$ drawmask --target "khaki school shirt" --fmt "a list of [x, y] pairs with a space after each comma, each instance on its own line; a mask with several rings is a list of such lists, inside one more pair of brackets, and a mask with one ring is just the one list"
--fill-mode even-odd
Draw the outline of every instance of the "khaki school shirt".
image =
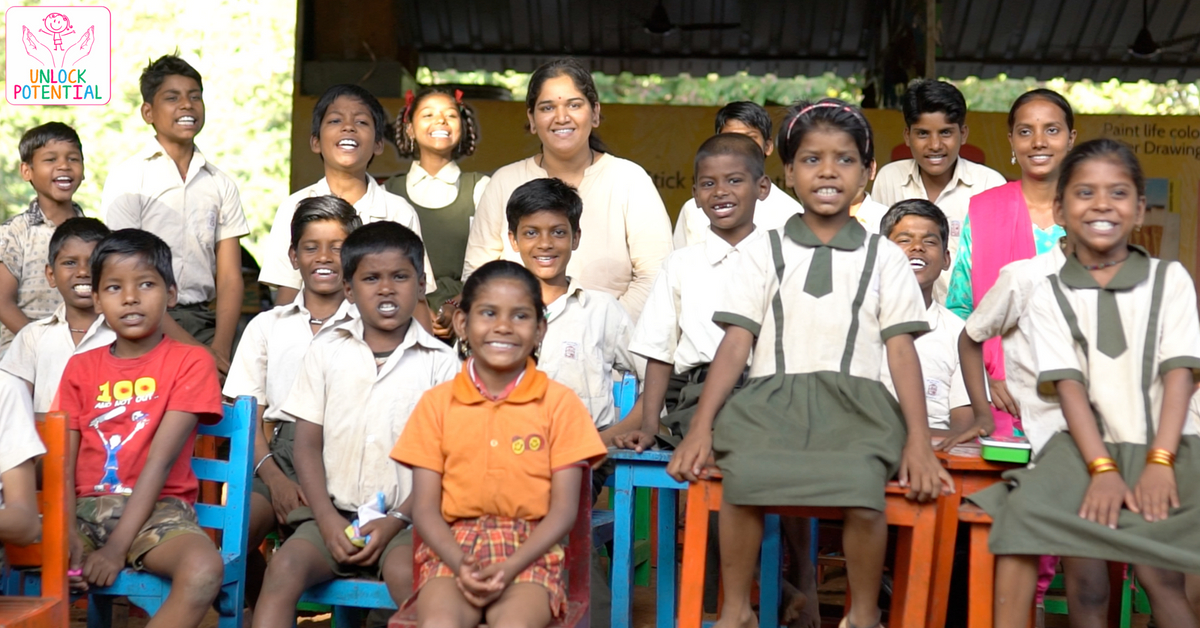
[[[950, 410], [970, 405], [959, 361], [958, 341], [964, 326], [963, 321], [935, 300], [926, 311], [930, 331], [916, 338], [915, 345], [921, 368], [929, 427], [933, 429], [950, 429]], [[885, 346], [881, 376], [881, 380], [892, 394], [896, 396], [893, 379], [887, 362]]]
[[755, 230], [735, 246], [719, 237], [713, 236], [698, 244], [678, 249], [667, 258], [652, 289], [630, 344], [630, 351], [643, 357], [673, 364], [675, 373], [682, 374], [694, 368], [711, 364], [725, 331], [712, 320], [724, 300], [724, 287], [742, 280], [736, 273], [747, 250], [756, 250], [763, 245], [768, 246], [766, 229], [756, 226]]
[[[755, 203], [754, 223], [759, 230], [764, 231], [781, 228], [792, 215], [804, 212], [799, 202], [786, 192], [772, 183], [767, 198]], [[673, 237], [674, 247], [678, 249], [703, 242], [710, 238], [711, 232], [709, 219], [693, 198], [689, 198], [683, 205], [678, 216]]]
[[1037, 369], [1033, 344], [1033, 322], [1029, 314], [1034, 293], [1047, 276], [1058, 272], [1066, 259], [1060, 247], [1056, 246], [1047, 252], [1029, 259], [1014, 262], [1002, 268], [995, 284], [985, 295], [965, 323], [965, 331], [974, 340], [981, 343], [990, 338], [1000, 336], [1004, 353], [1006, 387], [1017, 403], [1023, 428], [1036, 454], [1054, 434], [1067, 428], [1058, 401], [1037, 394]]
[[[317, 182], [292, 194], [281, 204], [276, 213], [263, 250], [259, 282], [300, 290], [303, 286], [300, 272], [292, 268], [288, 253], [291, 243], [291, 223], [297, 204], [303, 199], [332, 194], [326, 179], [322, 178]], [[386, 191], [369, 174], [366, 178], [367, 191], [353, 206], [364, 224], [381, 221], [397, 222], [422, 236], [419, 220], [414, 209], [404, 198]], [[437, 288], [427, 252], [424, 259], [426, 287], [426, 292], [430, 292]]]
[[538, 367], [552, 379], [574, 391], [585, 404], [597, 429], [609, 427], [619, 420], [613, 396], [613, 371], [637, 372], [635, 362], [627, 347], [633, 332], [633, 324], [628, 314], [615, 298], [605, 292], [586, 290], [573, 281], [567, 293], [546, 307], [547, 329], [541, 345]]
[[107, 325], [103, 316], [99, 316], [87, 330], [77, 346], [74, 341], [65, 313], [65, 305], [59, 305], [53, 314], [45, 318], [32, 322], [21, 330], [0, 363], [0, 368], [33, 386], [33, 411], [39, 414], [49, 412], [67, 363], [72, 356], [115, 343], [116, 333]]
[[283, 404], [283, 411], [295, 418], [322, 426], [324, 439], [322, 457], [325, 468], [327, 490], [336, 508], [353, 511], [363, 504], [374, 504], [377, 492], [384, 492], [386, 509], [395, 509], [408, 497], [412, 487], [411, 470], [392, 461], [389, 456], [421, 395], [438, 384], [452, 379], [459, 369], [459, 360], [448, 346], [428, 333], [414, 320], [410, 322], [405, 338], [381, 367], [377, 369], [374, 354], [363, 339], [363, 321], [357, 317], [335, 328], [334, 333], [311, 344], [292, 388]]
[[[32, 458], [44, 454], [46, 450], [36, 430], [30, 394], [25, 383], [7, 373], [0, 373], [0, 436], [0, 476]], [[0, 483], [0, 507], [3, 507], [3, 487]], [[2, 548], [0, 548], [0, 558], [2, 558]]]
[[919, 334], [929, 330], [923, 296], [907, 258], [897, 245], [880, 237], [874, 264], [870, 269], [869, 283], [855, 322], [851, 313], [868, 255], [868, 234], [857, 221], [851, 220], [830, 240], [832, 292], [818, 298], [804, 291], [807, 276], [820, 241], [798, 215], [788, 221], [781, 239], [785, 269], [782, 281], [777, 278], [769, 240], [764, 240], [738, 264], [738, 281], [728, 286], [722, 305], [713, 320], [719, 324], [742, 326], [757, 337], [750, 369], [750, 378], [776, 374], [776, 323], [771, 302], [777, 290], [781, 293], [783, 308], [783, 372], [793, 374], [840, 370], [852, 323], [858, 322], [848, 375], [878, 381], [883, 364], [883, 342], [898, 334]]
[[150, 231], [165, 241], [171, 249], [179, 306], [211, 302], [216, 297], [216, 244], [222, 240], [242, 237], [250, 233], [234, 180], [207, 160], [197, 147], [190, 162], [186, 179], [180, 177], [176, 164], [155, 139], [151, 138], [142, 150], [110, 172], [102, 191], [101, 212], [107, 225], [113, 230], [135, 228]]
[[268, 422], [285, 421], [290, 422], [294, 418], [283, 411], [283, 404], [294, 383], [310, 344], [316, 339], [324, 337], [339, 325], [348, 321], [356, 312], [354, 306], [344, 300], [334, 314], [328, 318], [314, 335], [309, 321], [312, 315], [305, 305], [303, 290], [293, 302], [261, 313], [251, 320], [244, 331], [231, 364], [223, 389], [223, 395], [230, 398], [246, 395], [254, 397], [260, 408], [264, 408], [263, 420]]
[[[1071, 378], [1085, 385], [1105, 442], [1147, 444], [1147, 413], [1156, 431], [1161, 417], [1164, 390], [1162, 374], [1176, 368], [1191, 368], [1194, 382], [1200, 372], [1200, 320], [1197, 315], [1195, 290], [1187, 271], [1178, 263], [1153, 259], [1139, 249], [1131, 249], [1130, 256], [1107, 285], [1114, 291], [1119, 317], [1115, 320], [1101, 317], [1098, 309], [1099, 293], [1094, 280], [1074, 256], [1069, 257], [1057, 276], [1063, 297], [1070, 307], [1074, 320], [1063, 312], [1049, 279], [1041, 283], [1033, 295], [1031, 314], [1040, 395], [1055, 396], [1055, 382]], [[1167, 265], [1157, 323], [1150, 328], [1156, 269], [1163, 264]], [[1120, 331], [1127, 346], [1121, 354], [1112, 357], [1100, 350], [1099, 336], [1112, 336]], [[1183, 434], [1196, 434], [1196, 424], [1186, 421]], [[1075, 339], [1076, 332], [1086, 341], [1086, 347]]]

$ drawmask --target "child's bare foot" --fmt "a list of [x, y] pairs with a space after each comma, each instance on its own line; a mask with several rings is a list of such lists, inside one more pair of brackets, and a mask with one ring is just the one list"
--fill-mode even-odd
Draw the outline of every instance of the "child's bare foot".
[[789, 628], [821, 628], [820, 606], [816, 583], [814, 578], [810, 578], [800, 584], [805, 588], [802, 594], [806, 601], [805, 605], [801, 608], [800, 616], [795, 624], [790, 625]]
[[881, 613], [880, 616], [873, 625], [865, 626], [857, 626], [851, 623], [848, 617], [844, 617], [842, 621], [839, 624], [839, 628], [887, 628], [881, 623], [882, 615]]
[[789, 582], [785, 580], [783, 585], [781, 606], [779, 612], [780, 624], [795, 628], [801, 628], [801, 625], [793, 625], [801, 618], [801, 614], [808, 605], [808, 597]]
[[736, 618], [730, 613], [727, 607], [717, 622], [714, 623], [712, 628], [759, 628], [758, 619], [751, 610], [748, 609], [744, 612], [739, 614]]

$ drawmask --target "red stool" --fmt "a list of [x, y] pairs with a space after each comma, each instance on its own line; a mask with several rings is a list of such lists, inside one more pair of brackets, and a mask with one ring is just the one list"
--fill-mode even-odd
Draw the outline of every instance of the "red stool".
[[[922, 628], [926, 619], [931, 581], [931, 558], [934, 552], [937, 502], [923, 504], [905, 499], [906, 490], [895, 483], [888, 483], [886, 490], [885, 516], [888, 524], [899, 527], [890, 623], [895, 628]], [[719, 510], [722, 499], [722, 486], [719, 473], [713, 472], [712, 477], [689, 485], [684, 528], [684, 543], [680, 583], [679, 628], [701, 628], [703, 587], [709, 512]], [[842, 509], [822, 507], [779, 507], [766, 509], [773, 514], [824, 519], [842, 519]]]

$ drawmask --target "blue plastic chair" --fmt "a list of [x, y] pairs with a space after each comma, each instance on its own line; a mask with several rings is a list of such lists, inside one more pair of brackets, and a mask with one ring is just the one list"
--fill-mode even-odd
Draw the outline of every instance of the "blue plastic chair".
[[[193, 470], [200, 480], [226, 484], [226, 502], [224, 506], [198, 503], [195, 507], [201, 527], [221, 531], [220, 552], [226, 566], [221, 591], [216, 601], [220, 628], [242, 628], [245, 593], [246, 562], [253, 447], [252, 434], [257, 403], [253, 397], [242, 396], [232, 406], [225, 405], [222, 419], [217, 425], [199, 425], [200, 435], [229, 439], [229, 461], [193, 457]], [[112, 596], [123, 596], [152, 615], [160, 608], [170, 591], [171, 581], [152, 574], [125, 569], [118, 576], [112, 586], [105, 588], [93, 588], [89, 591], [88, 628], [101, 628], [111, 624]]]

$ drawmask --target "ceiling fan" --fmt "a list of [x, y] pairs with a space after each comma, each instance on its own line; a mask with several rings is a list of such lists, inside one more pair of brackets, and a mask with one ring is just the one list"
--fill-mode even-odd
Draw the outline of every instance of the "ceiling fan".
[[740, 28], [740, 23], [704, 23], [676, 24], [672, 22], [662, 1], [659, 0], [649, 17], [644, 23], [642, 27], [645, 32], [652, 35], [667, 35], [677, 30], [684, 31], [719, 30]]
[[1148, 28], [1148, 0], [1143, 0], [1143, 25], [1132, 44], [1128, 50], [1131, 55], [1138, 58], [1150, 58], [1168, 48], [1193, 41], [1200, 40], [1200, 33], [1192, 34], [1173, 38], [1159, 42], [1155, 40]]

